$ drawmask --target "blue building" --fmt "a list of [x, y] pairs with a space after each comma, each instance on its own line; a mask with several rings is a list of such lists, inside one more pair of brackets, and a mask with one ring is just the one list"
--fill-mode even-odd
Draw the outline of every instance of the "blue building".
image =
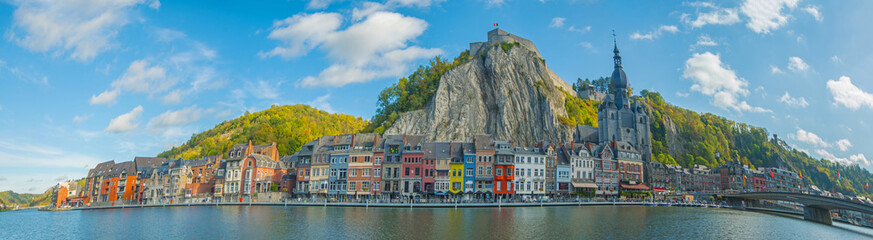
[[463, 192], [468, 195], [471, 195], [475, 193], [476, 161], [476, 151], [474, 143], [463, 143], [464, 170], [464, 185]]

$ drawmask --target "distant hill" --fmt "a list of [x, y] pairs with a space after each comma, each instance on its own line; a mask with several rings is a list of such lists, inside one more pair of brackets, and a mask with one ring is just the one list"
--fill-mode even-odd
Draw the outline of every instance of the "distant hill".
[[257, 113], [248, 113], [235, 119], [222, 122], [211, 129], [193, 135], [186, 143], [159, 154], [157, 157], [190, 159], [226, 153], [233, 144], [247, 143], [250, 139], [254, 144], [265, 144], [277, 142], [280, 155], [294, 154], [304, 144], [321, 136], [360, 132], [369, 122], [359, 117], [343, 114], [333, 114], [304, 105], [275, 106]]
[[8, 191], [0, 192], [0, 201], [5, 204], [9, 205], [14, 204], [18, 204], [24, 206], [36, 206], [47, 205], [51, 200], [51, 188], [45, 192], [41, 194], [20, 193], [16, 193], [10, 190]]
[[[666, 103], [659, 93], [642, 90], [642, 94], [651, 122], [653, 159], [659, 162], [679, 165], [689, 167], [698, 164], [714, 167], [739, 158], [742, 163], [755, 167], [780, 167], [799, 172], [805, 184], [814, 184], [821, 189], [830, 191], [834, 190], [847, 194], [852, 192], [869, 197], [873, 191], [864, 188], [864, 185], [873, 179], [870, 172], [855, 165], [843, 165], [823, 159], [816, 159], [803, 152], [791, 147], [775, 134], [771, 136], [766, 129], [734, 121], [709, 113], [702, 114]], [[838, 183], [837, 171], [842, 175], [842, 181]]]

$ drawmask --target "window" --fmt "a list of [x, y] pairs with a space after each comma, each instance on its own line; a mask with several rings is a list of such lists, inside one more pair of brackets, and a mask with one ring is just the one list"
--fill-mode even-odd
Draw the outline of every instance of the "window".
[[[348, 188], [349, 186], [349, 191], [357, 191], [356, 184], [358, 182], [349, 182]], [[340, 190], [342, 190], [341, 188]]]
[[405, 172], [404, 176], [410, 176], [410, 168], [406, 167], [408, 168], [405, 168]]
[[370, 170], [372, 169], [362, 169], [363, 171], [363, 176], [365, 177], [369, 177], [370, 175]]
[[496, 171], [496, 176], [503, 176], [503, 172], [502, 170], [504, 169], [500, 168], [497, 168]]
[[496, 187], [496, 191], [502, 191], [501, 188], [502, 183], [500, 182], [499, 182], [495, 185]]
[[478, 175], [482, 175], [484, 174], [483, 170], [483, 166], [478, 166]]
[[358, 173], [357, 169], [353, 169], [349, 171], [350, 177], [356, 177], [357, 175], [357, 171]]
[[380, 191], [380, 187], [381, 183], [379, 182], [374, 182], [373, 185], [373, 190], [376, 191]]
[[492, 168], [491, 166], [487, 166], [486, 169], [486, 175], [491, 175], [492, 173]]
[[420, 176], [420, 168], [415, 168], [415, 176]]
[[471, 168], [467, 168], [466, 171], [466, 176], [469, 176], [470, 177], [474, 176], [474, 170]]

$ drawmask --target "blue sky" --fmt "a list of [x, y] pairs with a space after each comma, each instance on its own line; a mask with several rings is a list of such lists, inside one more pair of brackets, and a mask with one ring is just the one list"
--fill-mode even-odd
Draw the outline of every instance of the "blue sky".
[[333, 1], [267, 1], [163, 2], [156, 0], [96, 1], [9, 0], [0, 2], [0, 87], [0, 190], [40, 192], [60, 180], [83, 177], [95, 164], [106, 160], [127, 161], [136, 156], [151, 156], [187, 140], [191, 135], [248, 111], [262, 110], [273, 104], [309, 104], [323, 110], [371, 118], [379, 91], [436, 55], [453, 59], [472, 42], [483, 41], [495, 22], [508, 32], [533, 40], [553, 71], [567, 81], [607, 76], [612, 70], [612, 29], [616, 31], [625, 69], [636, 92], [643, 89], [659, 91], [670, 103], [693, 110], [712, 113], [767, 129], [814, 156], [871, 168], [869, 153], [873, 99], [871, 34], [865, 23], [873, 22], [870, 1], [753, 0], [722, 2], [572, 1], [494, 1], [391, 0], [383, 2]]

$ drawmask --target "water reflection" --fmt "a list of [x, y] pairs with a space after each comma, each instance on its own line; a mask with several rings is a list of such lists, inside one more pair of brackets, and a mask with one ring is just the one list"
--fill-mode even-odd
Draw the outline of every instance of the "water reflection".
[[713, 239], [737, 238], [748, 239], [846, 239], [871, 238], [873, 230], [839, 223], [829, 226], [805, 221], [796, 216], [717, 209], [630, 206], [622, 207], [607, 206], [520, 208], [478, 208], [444, 209], [311, 207], [223, 206], [219, 207], [185, 207], [52, 212], [23, 211], [0, 213], [0, 239], [88, 238], [93, 237], [105, 238], [128, 237], [151, 239], [261, 239], [265, 238], [326, 239], [346, 238], [359, 239], [563, 239], [591, 238], [596, 239]]

